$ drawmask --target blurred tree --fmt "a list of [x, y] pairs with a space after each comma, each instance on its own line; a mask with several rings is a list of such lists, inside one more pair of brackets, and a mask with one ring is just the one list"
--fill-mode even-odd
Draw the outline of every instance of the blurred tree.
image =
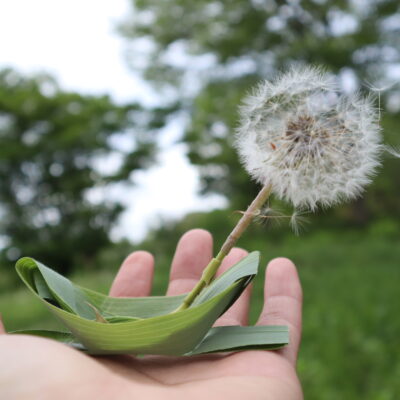
[[0, 234], [5, 244], [2, 253], [3, 265], [13, 266], [11, 262], [22, 255], [32, 256], [64, 272], [68, 272], [74, 264], [81, 266], [88, 263], [99, 251], [110, 243], [109, 232], [123, 208], [121, 204], [108, 198], [95, 202], [91, 200], [101, 188], [107, 188], [107, 184], [127, 181], [135, 170], [147, 167], [151, 161], [154, 150], [152, 131], [159, 124], [154, 117], [149, 125], [141, 116], [142, 111], [137, 105], [117, 106], [106, 96], [88, 96], [61, 91], [52, 77], [45, 75], [25, 77], [10, 69], [4, 69], [0, 74]]
[[[127, 54], [128, 61], [133, 69], [142, 73], [144, 78], [174, 101], [180, 100], [180, 108], [189, 116], [183, 139], [189, 146], [189, 159], [200, 168], [204, 193], [222, 193], [229, 199], [233, 208], [243, 208], [250, 198], [249, 193], [258, 189], [248, 178], [240, 166], [231, 146], [226, 146], [226, 142], [232, 142], [232, 133], [237, 122], [237, 106], [245, 92], [260, 79], [272, 77], [276, 72], [294, 63], [312, 63], [322, 65], [339, 76], [339, 81], [347, 91], [362, 89], [367, 86], [386, 87], [398, 82], [400, 63], [400, 6], [398, 0], [345, 1], [307, 0], [233, 0], [223, 1], [197, 0], [132, 0], [133, 13], [120, 25], [120, 31], [132, 44]], [[348, 216], [348, 221], [365, 223], [371, 214], [400, 215], [400, 204], [389, 197], [400, 195], [400, 179], [395, 166], [389, 162], [385, 177], [379, 179], [369, 191], [368, 199], [359, 201], [337, 211]], [[400, 87], [395, 85], [382, 94], [383, 120], [386, 139], [398, 133], [394, 128], [400, 121]]]

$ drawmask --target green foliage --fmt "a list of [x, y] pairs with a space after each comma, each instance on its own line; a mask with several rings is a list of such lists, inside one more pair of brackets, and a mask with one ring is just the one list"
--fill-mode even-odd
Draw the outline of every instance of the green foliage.
[[[201, 173], [203, 193], [218, 193], [227, 196], [233, 208], [243, 209], [256, 189], [240, 166], [232, 146], [233, 132], [237, 123], [237, 107], [244, 94], [260, 79], [270, 77], [294, 63], [309, 63], [321, 65], [344, 78], [351, 80], [354, 86], [364, 90], [369, 82], [378, 87], [391, 86], [382, 95], [381, 104], [383, 109], [382, 120], [386, 142], [399, 144], [397, 127], [400, 122], [398, 101], [400, 88], [387, 72], [400, 62], [399, 23], [396, 16], [399, 11], [398, 0], [373, 0], [368, 2], [307, 0], [299, 2], [260, 0], [200, 1], [176, 0], [131, 0], [135, 11], [120, 27], [121, 34], [134, 44], [144, 38], [152, 44], [146, 54], [140, 58], [140, 67], [136, 61], [138, 57], [133, 44], [128, 55], [132, 68], [142, 73], [146, 80], [158, 87], [168, 87], [181, 99], [180, 108], [187, 113], [189, 122], [186, 127], [183, 140], [189, 145], [189, 157], [192, 163], [198, 166]], [[378, 178], [370, 191], [370, 197], [329, 213], [352, 224], [366, 225], [373, 217], [400, 215], [400, 178], [394, 163], [388, 161], [385, 165], [385, 175]]]
[[[12, 268], [13, 261], [21, 255], [29, 255], [48, 263], [65, 272], [70, 270], [73, 265], [88, 265], [99, 251], [110, 244], [108, 233], [122, 210], [123, 206], [107, 198], [98, 205], [88, 199], [89, 191], [104, 189], [107, 184], [128, 180], [132, 172], [149, 164], [153, 151], [151, 126], [146, 126], [148, 133], [144, 134], [139, 118], [141, 111], [137, 105], [118, 106], [107, 96], [89, 96], [62, 91], [51, 77], [44, 75], [25, 77], [12, 70], [7, 69], [0, 71], [0, 237], [5, 238], [7, 245], [1, 254], [0, 264]], [[117, 144], [116, 137], [122, 137], [132, 145], [124, 150]]]

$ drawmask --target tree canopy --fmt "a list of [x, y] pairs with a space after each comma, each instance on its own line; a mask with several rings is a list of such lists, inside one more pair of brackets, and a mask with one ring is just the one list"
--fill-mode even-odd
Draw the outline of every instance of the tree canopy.
[[[183, 139], [189, 146], [188, 154], [191, 162], [200, 168], [203, 192], [224, 194], [235, 208], [244, 206], [256, 188], [243, 171], [231, 146], [227, 146], [225, 142], [232, 143], [233, 132], [237, 123], [237, 107], [245, 93], [260, 79], [268, 78], [292, 64], [318, 64], [337, 74], [345, 90], [363, 90], [386, 87], [381, 96], [382, 120], [386, 139], [390, 142], [398, 143], [396, 127], [400, 120], [400, 88], [398, 84], [398, 70], [400, 63], [400, 22], [398, 18], [400, 6], [397, 0], [373, 0], [366, 2], [337, 0], [333, 1], [309, 0], [298, 1], [258, 0], [200, 1], [176, 0], [132, 0], [132, 14], [120, 25], [120, 33], [131, 43], [126, 57], [132, 68], [138, 71], [162, 93], [163, 89], [171, 101], [179, 100], [180, 108], [189, 116]], [[386, 174], [376, 182], [367, 200], [355, 203], [351, 212], [342, 211], [364, 222], [371, 213], [400, 214], [400, 209], [388, 195], [399, 197], [399, 178], [394, 164], [389, 160], [385, 167]]]
[[61, 90], [53, 78], [43, 74], [30, 77], [24, 76], [10, 69], [0, 71], [0, 233], [6, 245], [2, 252], [4, 260], [13, 261], [21, 255], [29, 255], [57, 267], [64, 272], [70, 270], [74, 263], [78, 264], [89, 261], [110, 242], [109, 232], [123, 208], [121, 204], [106, 198], [96, 203], [92, 201], [89, 192], [115, 182], [128, 182], [132, 172], [150, 165], [154, 151], [154, 142], [151, 138], [152, 127], [148, 125], [144, 128], [140, 117], [141, 109], [136, 105], [117, 105], [107, 96], [88, 96]]

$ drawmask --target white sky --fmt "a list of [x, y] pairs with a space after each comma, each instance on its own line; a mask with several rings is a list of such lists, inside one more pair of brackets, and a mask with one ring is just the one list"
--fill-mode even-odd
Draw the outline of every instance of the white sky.
[[[86, 93], [110, 93], [117, 102], [139, 99], [145, 102], [152, 102], [152, 96], [148, 88], [130, 73], [123, 63], [123, 40], [114, 31], [115, 22], [121, 19], [129, 9], [128, 0], [0, 0], [0, 68], [10, 66], [23, 72], [48, 71], [56, 77], [63, 88]], [[172, 126], [165, 134], [158, 164], [147, 173], [139, 172], [136, 176], [136, 180], [139, 184], [136, 189], [119, 189], [114, 191], [113, 196], [123, 198], [125, 204], [131, 205], [121, 218], [120, 227], [112, 233], [114, 238], [126, 236], [133, 240], [142, 239], [148, 226], [156, 226], [160, 216], [177, 218], [191, 210], [210, 209], [210, 207], [224, 205], [221, 198], [199, 199], [195, 194], [198, 188], [198, 173], [185, 159], [183, 145], [173, 145], [173, 141], [179, 134], [178, 127]]]
[[128, 0], [115, 0], [111, 1], [99, 0], [0, 0], [0, 66], [11, 65], [25, 72], [44, 70], [54, 74], [63, 87], [84, 92], [99, 93], [109, 92], [118, 100], [130, 100], [134, 98], [146, 96], [137, 80], [129, 73], [122, 60], [123, 48], [123, 40], [114, 33], [114, 25], [129, 9]]

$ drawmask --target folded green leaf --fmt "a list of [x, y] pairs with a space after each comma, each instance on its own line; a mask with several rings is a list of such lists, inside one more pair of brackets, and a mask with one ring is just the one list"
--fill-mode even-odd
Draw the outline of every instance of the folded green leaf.
[[[284, 326], [226, 326], [222, 327], [216, 327], [211, 329], [195, 349], [185, 354], [187, 356], [204, 354], [218, 352], [223, 352], [245, 350], [273, 350], [281, 348], [287, 344], [289, 335], [288, 327]], [[45, 330], [27, 330], [12, 332], [15, 334], [22, 334], [33, 335], [55, 340], [91, 354], [91, 351], [78, 342], [72, 334], [66, 332], [62, 332]]]
[[288, 327], [284, 326], [225, 326], [212, 328], [198, 346], [187, 355], [194, 355], [208, 353], [227, 351], [252, 350], [267, 350], [278, 349], [288, 344], [289, 332]]
[[[66, 333], [42, 331], [36, 333], [40, 336], [50, 337], [94, 354], [117, 354], [121, 353], [174, 355], [197, 354], [228, 349], [244, 349], [250, 346], [258, 346], [266, 348], [287, 343], [287, 331], [284, 339], [284, 331], [279, 337], [268, 335], [261, 336], [265, 331], [251, 334], [251, 330], [260, 328], [249, 327], [245, 330], [237, 330], [216, 328], [210, 329], [215, 321], [240, 295], [257, 273], [259, 253], [253, 252], [234, 266], [204, 289], [189, 308], [183, 311], [175, 312], [185, 296], [167, 296], [132, 298], [112, 298], [91, 290], [75, 285], [69, 280], [31, 258], [24, 258], [18, 261], [16, 267], [18, 274], [29, 288], [71, 332], [70, 337]], [[223, 330], [230, 341], [223, 343], [221, 334]]]

